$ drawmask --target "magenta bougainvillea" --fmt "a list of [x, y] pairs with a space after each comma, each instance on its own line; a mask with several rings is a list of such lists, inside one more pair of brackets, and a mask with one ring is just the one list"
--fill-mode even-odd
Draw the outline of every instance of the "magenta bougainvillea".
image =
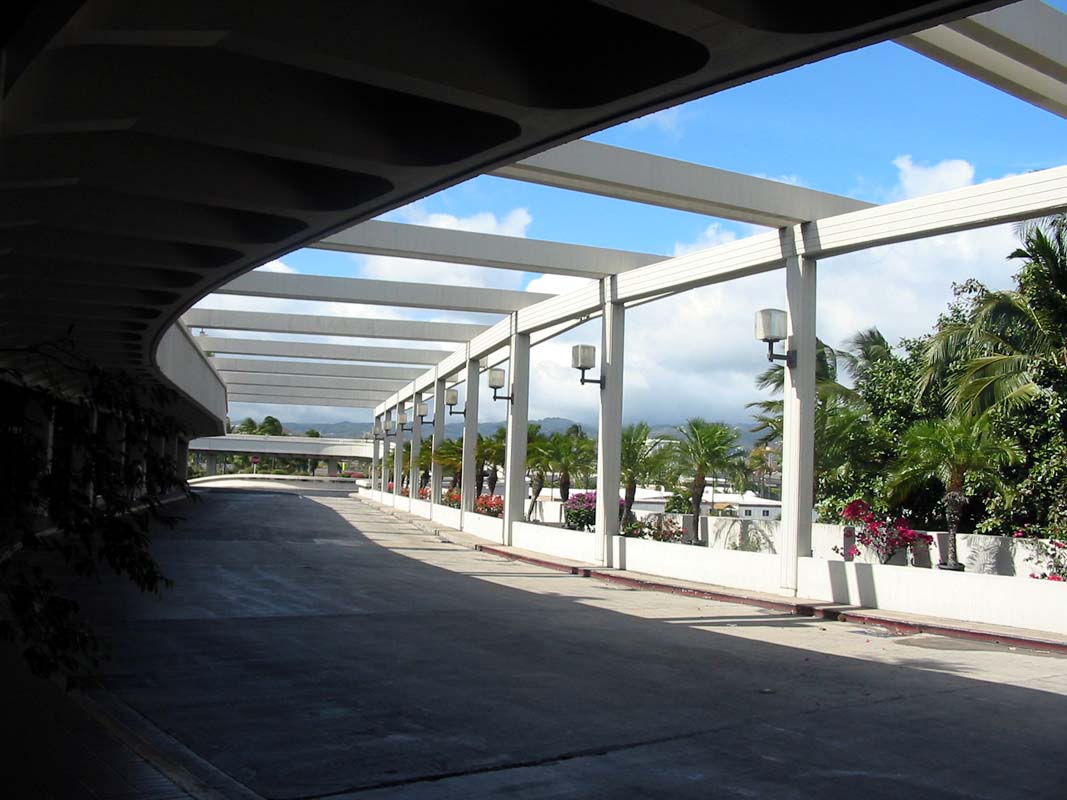
[[[913, 550], [918, 546], [929, 546], [934, 538], [926, 533], [912, 529], [908, 521], [903, 517], [892, 520], [885, 520], [877, 517], [867, 502], [861, 499], [856, 499], [847, 504], [842, 511], [842, 515], [847, 522], [851, 523], [855, 533], [855, 541], [870, 549], [882, 564], [887, 563], [894, 554], [901, 550]], [[846, 548], [834, 547], [834, 551], [849, 558], [859, 555], [861, 552], [854, 543]]]
[[1038, 572], [1029, 573], [1031, 578], [1058, 582], [1067, 582], [1067, 542], [1056, 539], [1051, 539], [1041, 543], [1042, 551], [1036, 555], [1037, 562], [1041, 565]]

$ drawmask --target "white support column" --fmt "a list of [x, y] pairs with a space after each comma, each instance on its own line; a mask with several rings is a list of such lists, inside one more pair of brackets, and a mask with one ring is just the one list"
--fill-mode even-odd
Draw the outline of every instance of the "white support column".
[[377, 485], [379, 469], [379, 442], [375, 430], [378, 425], [378, 416], [372, 416], [371, 425], [372, 425], [371, 434], [372, 435], [371, 442], [372, 447], [371, 456], [370, 481], [370, 489], [373, 491], [377, 489]]
[[396, 406], [395, 415], [397, 422], [395, 429], [396, 434], [394, 438], [395, 444], [395, 454], [393, 468], [393, 480], [394, 484], [393, 499], [393, 506], [397, 504], [396, 500], [400, 496], [402, 480], [404, 474], [403, 451], [403, 445], [405, 441], [405, 431], [401, 429], [400, 416], [404, 409], [404, 403], [402, 402]]
[[[444, 430], [446, 410], [445, 399], [446, 382], [444, 378], [437, 378], [434, 385], [433, 424], [433, 453], [436, 457], [438, 450], [445, 439]], [[440, 502], [443, 485], [443, 467], [435, 461], [431, 464], [431, 483], [430, 502], [435, 504]]]
[[506, 437], [504, 510], [503, 515], [503, 545], [510, 546], [513, 540], [513, 523], [522, 521], [526, 500], [526, 474], [529, 392], [530, 354], [530, 334], [513, 333], [510, 338], [510, 376], [511, 380]]
[[[613, 537], [619, 533], [619, 500], [624, 350], [625, 305], [609, 301], [604, 304], [602, 327], [600, 374], [602, 382], [599, 405], [596, 530], [601, 535], [600, 558], [605, 567], [612, 567]], [[606, 289], [614, 282], [611, 278], [604, 281]], [[612, 296], [610, 290], [604, 294], [608, 299]]]
[[797, 594], [798, 558], [811, 556], [811, 532], [813, 512], [815, 380], [816, 348], [816, 261], [795, 254], [786, 259], [786, 283], [789, 326], [788, 349], [796, 352], [796, 366], [785, 370], [783, 434], [782, 520], [780, 530], [780, 585], [784, 591]]
[[382, 458], [379, 491], [385, 493], [391, 477], [386, 471], [386, 464], [390, 451], [390, 439], [394, 437], [384, 435], [388, 432], [386, 427], [388, 423], [392, 418], [392, 410], [387, 408], [382, 417], [383, 423]]
[[462, 481], [461, 502], [461, 524], [463, 515], [473, 511], [477, 484], [475, 473], [476, 467], [476, 450], [478, 434], [480, 371], [479, 359], [475, 358], [467, 361], [465, 372], [465, 385], [466, 391], [461, 476]]
[[213, 476], [217, 474], [217, 457], [216, 453], [208, 451], [210, 452], [205, 453], [205, 474], [208, 476]]
[[418, 466], [421, 448], [421, 419], [417, 416], [418, 406], [422, 400], [422, 392], [415, 392], [413, 396], [410, 410], [411, 422], [411, 449], [409, 467], [409, 498], [418, 499], [419, 470]]

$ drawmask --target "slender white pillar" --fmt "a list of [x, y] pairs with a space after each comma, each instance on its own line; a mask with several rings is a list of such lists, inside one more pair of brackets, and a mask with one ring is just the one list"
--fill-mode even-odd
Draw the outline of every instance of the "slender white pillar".
[[622, 303], [606, 302], [603, 309], [600, 373], [603, 382], [599, 394], [599, 405], [596, 530], [600, 535], [600, 561], [607, 567], [612, 567], [613, 537], [619, 533], [619, 499], [623, 386], [625, 307]]
[[476, 467], [476, 452], [478, 433], [480, 370], [479, 360], [475, 358], [467, 361], [465, 372], [466, 391], [461, 476], [462, 480], [461, 503], [461, 524], [463, 514], [473, 511], [477, 484], [475, 473]]
[[[446, 410], [445, 399], [446, 382], [444, 378], [438, 378], [435, 382], [434, 388], [433, 421], [433, 433], [432, 448], [435, 456], [445, 439], [444, 432]], [[434, 460], [431, 466], [431, 493], [430, 501], [435, 504], [440, 502], [443, 485], [443, 467]]]
[[395, 415], [397, 422], [395, 429], [396, 434], [394, 438], [395, 445], [393, 471], [393, 480], [394, 484], [393, 499], [393, 505], [397, 506], [397, 499], [400, 495], [402, 478], [404, 473], [403, 447], [405, 440], [405, 431], [401, 428], [400, 415], [404, 409], [404, 403], [402, 402], [396, 406]]
[[415, 392], [413, 396], [410, 410], [411, 422], [411, 446], [409, 470], [409, 495], [411, 499], [418, 499], [419, 468], [418, 466], [421, 448], [421, 421], [417, 414], [418, 406], [422, 399], [422, 392]]
[[510, 546], [513, 541], [513, 523], [522, 521], [526, 500], [526, 473], [528, 421], [530, 356], [530, 335], [525, 333], [513, 333], [510, 339], [510, 372], [511, 382], [506, 434], [505, 475], [503, 544]]
[[797, 588], [798, 558], [811, 556], [811, 531], [813, 512], [815, 378], [816, 350], [816, 261], [802, 256], [792, 256], [786, 259], [786, 281], [789, 328], [788, 349], [796, 352], [796, 366], [785, 370], [783, 433], [783, 463], [781, 540], [779, 544], [780, 560], [780, 585], [783, 590], [796, 594]]
[[384, 435], [388, 432], [386, 426], [393, 418], [391, 409], [386, 409], [383, 416], [383, 445], [382, 460], [380, 482], [380, 491], [384, 493], [387, 489], [388, 484], [391, 478], [391, 473], [386, 473], [386, 465], [390, 452], [391, 441], [396, 437], [389, 435]]
[[381, 462], [379, 452], [379, 447], [380, 441], [379, 436], [373, 431], [380, 425], [379, 418], [376, 416], [372, 418], [372, 437], [371, 482], [371, 490], [374, 491], [380, 490], [380, 482]]

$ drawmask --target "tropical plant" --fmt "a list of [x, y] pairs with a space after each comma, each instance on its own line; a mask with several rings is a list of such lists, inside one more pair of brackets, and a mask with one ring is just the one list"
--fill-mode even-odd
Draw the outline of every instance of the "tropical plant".
[[939, 380], [948, 376], [949, 402], [958, 413], [979, 415], [993, 408], [1016, 409], [1041, 397], [1044, 390], [1035, 373], [1043, 362], [1067, 363], [1067, 215], [1061, 215], [1022, 228], [1023, 245], [1008, 257], [1026, 262], [1016, 277], [1016, 290], [988, 291], [978, 285], [974, 302], [964, 320], [946, 322], [931, 339], [926, 352], [927, 368], [920, 391], [927, 391]]
[[481, 458], [487, 469], [486, 483], [489, 495], [494, 495], [499, 478], [499, 469], [503, 466], [506, 456], [506, 438], [507, 428], [502, 426], [496, 430], [492, 436], [479, 439], [479, 447], [481, 451]]
[[527, 454], [526, 465], [530, 480], [530, 499], [526, 514], [526, 519], [531, 519], [540, 493], [544, 486], [546, 473], [551, 470], [551, 458], [545, 447], [547, 439], [541, 432], [540, 425], [533, 423], [528, 425], [527, 438]]
[[717, 470], [725, 471], [729, 465], [740, 457], [736, 445], [739, 437], [737, 431], [721, 422], [708, 422], [701, 418], [695, 417], [687, 420], [685, 425], [676, 428], [677, 436], [676, 453], [679, 465], [690, 478], [689, 490], [690, 512], [692, 516], [692, 534], [694, 541], [699, 537], [699, 518], [703, 495], [708, 475]]
[[450, 473], [452, 479], [451, 488], [457, 490], [461, 488], [462, 474], [463, 448], [461, 439], [447, 439], [441, 442], [432, 456], [432, 460], [441, 465], [442, 469]]
[[549, 471], [557, 474], [560, 500], [566, 502], [569, 497], [572, 476], [587, 476], [595, 472], [597, 460], [596, 446], [594, 441], [583, 436], [556, 433], [541, 445], [548, 460]]
[[666, 477], [667, 466], [673, 455], [672, 443], [650, 439], [650, 427], [645, 421], [623, 427], [621, 438], [620, 458], [621, 470], [620, 476], [624, 489], [624, 521], [633, 522], [632, 508], [635, 500], [637, 487], [642, 484], [657, 482]]
[[932, 482], [939, 483], [944, 492], [942, 499], [948, 533], [948, 551], [942, 565], [949, 569], [961, 569], [957, 559], [956, 537], [961, 513], [972, 492], [979, 486], [990, 486], [1004, 494], [1009, 492], [1001, 477], [1001, 469], [1020, 460], [1023, 455], [1016, 443], [996, 435], [981, 418], [954, 416], [943, 420], [921, 421], [912, 426], [905, 435], [900, 458], [887, 486], [891, 500], [899, 502], [912, 492]]
[[263, 421], [256, 428], [255, 433], [260, 435], [285, 436], [284, 428], [278, 419], [270, 415], [264, 417]]
[[[886, 520], [878, 517], [867, 502], [861, 499], [856, 499], [846, 505], [840, 513], [845, 521], [851, 524], [855, 540], [873, 552], [880, 563], [886, 564], [895, 553], [903, 549], [913, 551], [919, 547], [927, 547], [933, 542], [933, 537], [926, 533], [914, 530], [908, 520], [902, 517]], [[836, 546], [831, 549], [847, 558], [861, 554], [853, 543], [846, 548]]]
[[503, 513], [504, 503], [504, 498], [496, 495], [481, 495], [475, 498], [474, 510], [476, 513], [494, 517], [501, 517]]

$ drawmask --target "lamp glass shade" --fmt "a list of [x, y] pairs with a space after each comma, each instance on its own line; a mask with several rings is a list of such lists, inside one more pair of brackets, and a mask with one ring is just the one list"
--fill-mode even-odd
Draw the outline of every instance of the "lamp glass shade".
[[406, 412], [400, 412], [398, 415], [398, 420], [401, 425], [407, 424], [408, 420], [408, 416]]
[[505, 371], [501, 368], [493, 368], [488, 371], [488, 384], [491, 389], [500, 389], [504, 387], [505, 383]]
[[458, 402], [458, 390], [452, 389], [447, 389], [444, 394], [445, 398], [445, 404], [448, 406], [455, 406]]
[[786, 339], [788, 334], [787, 323], [787, 313], [779, 309], [762, 309], [756, 312], [755, 321], [755, 339], [766, 342], [777, 342]]
[[428, 413], [428, 403], [418, 403], [416, 409], [416, 416], [421, 417], [419, 418], [425, 417]]
[[594, 368], [596, 359], [596, 348], [592, 345], [579, 344], [572, 347], [572, 368], [585, 370]]
[[483, 371], [488, 368], [488, 357], [484, 357], [479, 360], [479, 370]]
[[392, 431], [395, 425], [394, 421], [390, 419], [386, 421], [385, 426], [386, 431]]

